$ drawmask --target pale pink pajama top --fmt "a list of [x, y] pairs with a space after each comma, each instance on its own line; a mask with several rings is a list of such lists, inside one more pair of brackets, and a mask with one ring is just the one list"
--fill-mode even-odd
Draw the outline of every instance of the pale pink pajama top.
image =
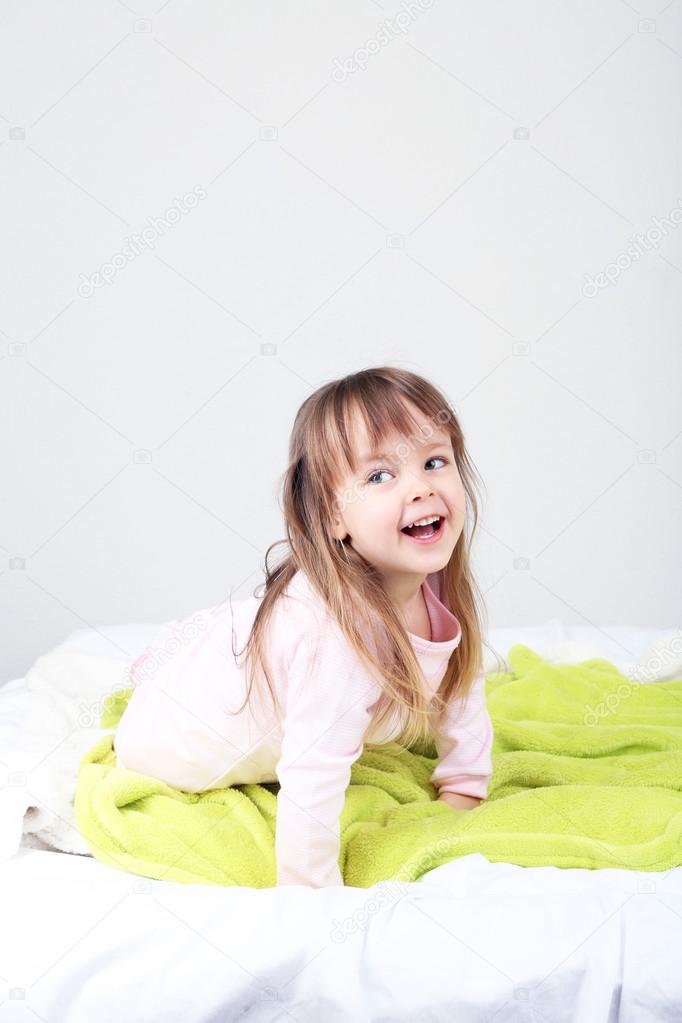
[[[339, 819], [353, 763], [362, 753], [364, 742], [381, 742], [399, 737], [402, 725], [394, 715], [380, 730], [373, 724], [381, 689], [348, 644], [340, 628], [305, 574], [299, 569], [273, 610], [267, 638], [268, 671], [282, 708], [280, 717], [274, 711], [267, 684], [258, 676], [252, 690], [252, 703], [236, 714], [246, 695], [246, 671], [243, 656], [235, 658], [243, 649], [262, 596], [223, 603], [162, 625], [151, 643], [132, 665], [133, 692], [113, 737], [118, 766], [153, 777], [186, 791], [201, 792], [212, 788], [257, 782], [279, 782], [275, 846], [278, 884], [301, 884], [316, 887], [344, 884], [339, 864]], [[454, 699], [433, 734], [439, 760], [430, 779], [438, 791], [486, 798], [492, 767], [493, 730], [485, 699], [485, 677], [477, 677], [466, 703]], [[428, 574], [422, 586], [431, 626], [431, 641], [408, 633], [431, 696], [439, 687], [451, 654], [462, 638], [459, 621], [441, 601], [441, 573]]]

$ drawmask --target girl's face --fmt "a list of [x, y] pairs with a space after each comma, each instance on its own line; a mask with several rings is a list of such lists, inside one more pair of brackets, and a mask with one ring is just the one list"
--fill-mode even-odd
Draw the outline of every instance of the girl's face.
[[[383, 439], [382, 454], [372, 453], [363, 426], [358, 427], [358, 472], [346, 478], [336, 496], [336, 510], [333, 535], [338, 539], [344, 539], [388, 579], [419, 577], [419, 584], [427, 574], [446, 566], [461, 534], [465, 520], [465, 493], [449, 436], [438, 424], [429, 423], [412, 407], [420, 425], [419, 431], [409, 438], [396, 434]], [[411, 538], [401, 530], [417, 520], [436, 515], [443, 517], [439, 537], [428, 544]]]

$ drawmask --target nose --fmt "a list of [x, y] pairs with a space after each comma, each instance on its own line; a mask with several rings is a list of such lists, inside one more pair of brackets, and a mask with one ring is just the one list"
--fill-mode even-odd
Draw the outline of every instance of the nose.
[[411, 481], [409, 488], [408, 502], [413, 502], [428, 497], [434, 493], [434, 489], [431, 480], [418, 476], [414, 476]]

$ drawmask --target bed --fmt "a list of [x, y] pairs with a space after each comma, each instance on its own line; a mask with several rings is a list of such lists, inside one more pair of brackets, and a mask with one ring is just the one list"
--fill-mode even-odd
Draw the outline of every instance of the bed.
[[[241, 888], [154, 880], [113, 869], [96, 860], [79, 841], [68, 813], [69, 767], [98, 735], [98, 699], [79, 701], [77, 732], [61, 737], [57, 732], [36, 770], [50, 779], [52, 811], [38, 799], [17, 814], [40, 753], [26, 678], [0, 686], [0, 884], [4, 923], [0, 931], [0, 1022], [86, 1023], [113, 1020], [213, 1023], [220, 1021], [414, 1021], [463, 1019], [470, 1023], [517, 1021], [633, 1021], [682, 1020], [682, 978], [678, 963], [682, 939], [682, 867], [656, 872], [522, 867], [471, 854], [433, 869], [414, 882], [362, 888]], [[595, 656], [608, 658], [625, 673], [644, 663], [655, 664], [649, 684], [682, 677], [679, 652], [671, 660], [660, 657], [680, 631], [649, 628], [568, 627], [555, 618], [539, 626], [491, 629], [487, 641], [503, 659], [513, 643], [525, 643], [549, 660], [569, 662]], [[87, 657], [106, 656], [118, 674], [147, 645], [158, 626], [138, 624], [73, 632], [59, 648]], [[7, 750], [26, 749], [25, 767], [18, 769]]]

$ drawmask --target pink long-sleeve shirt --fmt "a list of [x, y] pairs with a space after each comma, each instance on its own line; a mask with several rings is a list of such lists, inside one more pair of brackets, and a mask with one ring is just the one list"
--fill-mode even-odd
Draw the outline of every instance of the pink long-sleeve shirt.
[[[227, 602], [161, 626], [151, 643], [132, 665], [133, 692], [113, 738], [118, 766], [161, 779], [172, 786], [193, 792], [246, 783], [279, 781], [275, 847], [278, 884], [341, 885], [339, 819], [353, 763], [361, 754], [365, 743], [397, 739], [402, 725], [395, 715], [380, 727], [374, 721], [382, 690], [349, 645], [334, 618], [305, 575], [299, 570], [274, 608], [267, 635], [268, 672], [281, 704], [280, 714], [275, 713], [266, 683], [253, 687], [251, 699], [239, 714], [227, 713], [241, 707], [247, 691], [244, 658], [232, 654], [242, 652], [262, 596]], [[485, 699], [485, 677], [476, 678], [467, 701], [452, 700], [441, 724], [434, 727], [434, 740], [439, 759], [431, 778], [438, 791], [486, 798], [491, 769], [493, 730]], [[462, 639], [459, 621], [441, 601], [441, 573], [429, 574], [422, 587], [431, 626], [431, 641], [408, 633], [430, 694], [435, 695], [452, 651]]]

